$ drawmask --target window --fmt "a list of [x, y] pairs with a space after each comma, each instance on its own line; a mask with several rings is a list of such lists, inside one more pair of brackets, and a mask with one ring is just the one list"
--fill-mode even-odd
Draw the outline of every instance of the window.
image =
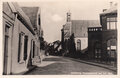
[[98, 31], [98, 29], [95, 30]]
[[115, 24], [116, 26], [115, 22], [110, 22], [110, 29], [116, 29], [116, 27]]
[[27, 58], [27, 54], [28, 42], [28, 36], [25, 36], [24, 43], [24, 60], [28, 59]]
[[9, 27], [10, 26], [6, 25], [5, 30], [5, 34], [8, 35], [9, 35]]
[[107, 29], [110, 29], [110, 25], [108, 21], [107, 24]]
[[23, 58], [24, 54], [24, 35], [26, 35], [22, 32], [20, 33], [19, 34], [19, 40], [18, 53], [18, 61], [19, 63], [23, 63], [24, 62]]
[[79, 38], [77, 41], [77, 50], [80, 51], [81, 49], [81, 40]]
[[20, 62], [21, 58], [20, 59], [21, 55], [21, 32], [19, 35], [19, 41], [18, 52], [18, 62]]
[[108, 18], [107, 19], [107, 28], [108, 30], [112, 30], [117, 29], [117, 17], [110, 17]]

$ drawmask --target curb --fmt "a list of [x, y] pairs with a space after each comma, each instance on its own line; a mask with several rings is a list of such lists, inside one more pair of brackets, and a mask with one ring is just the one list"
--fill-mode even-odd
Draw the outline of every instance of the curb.
[[97, 64], [90, 62], [92, 63], [82, 60], [76, 59], [68, 57], [64, 57], [66, 58], [70, 58], [69, 59], [77, 61], [83, 63], [96, 66], [104, 68], [111, 70], [115, 72], [117, 72], [117, 70], [113, 69], [112, 70], [109, 66], [105, 66], [95, 63]]
[[25, 71], [18, 73], [11, 73], [11, 75], [25, 75], [31, 71], [38, 66], [34, 66], [29, 69]]
[[34, 66], [32, 67], [27, 71], [22, 74], [23, 75], [25, 75], [30, 72], [38, 66]]

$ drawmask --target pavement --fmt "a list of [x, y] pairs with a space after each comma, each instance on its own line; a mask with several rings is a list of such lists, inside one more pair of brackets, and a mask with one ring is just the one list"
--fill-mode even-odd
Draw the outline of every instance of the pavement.
[[32, 65], [34, 66], [29, 67], [29, 69], [27, 69], [22, 72], [18, 73], [13, 73], [15, 74], [12, 73], [11, 75], [24, 75], [29, 72], [36, 68], [38, 66]]
[[72, 58], [68, 57], [64, 57], [67, 58], [83, 63], [86, 63], [87, 64], [96, 66], [105, 68], [111, 70], [115, 72], [117, 72], [117, 68], [113, 66], [100, 63], [92, 62], [93, 61], [88, 61], [77, 59]]
[[81, 60], [71, 58], [67, 57], [53, 56], [46, 56], [45, 59], [43, 59], [42, 63], [38, 63], [34, 69], [24, 74], [27, 75], [87, 75], [85, 74], [90, 75], [97, 75], [95, 74], [104, 75], [113, 75], [117, 74], [116, 71], [109, 69], [103, 65], [98, 64], [96, 63], [88, 62]]

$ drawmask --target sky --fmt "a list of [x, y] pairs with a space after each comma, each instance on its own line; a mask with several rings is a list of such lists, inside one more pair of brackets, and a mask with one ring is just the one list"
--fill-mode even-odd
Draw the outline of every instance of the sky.
[[66, 14], [69, 10], [71, 13], [71, 19], [74, 20], [99, 20], [99, 14], [102, 13], [103, 8], [104, 9], [108, 9], [110, 7], [110, 3], [111, 1], [116, 2], [116, 0], [71, 0], [67, 1], [69, 0], [63, 0], [65, 1], [59, 0], [45, 1], [41, 0], [43, 1], [35, 2], [19, 2], [18, 4], [21, 6], [37, 6], [41, 8], [41, 26], [43, 29], [44, 35], [44, 39], [48, 42], [52, 42], [56, 40], [61, 40], [61, 30], [66, 21]]

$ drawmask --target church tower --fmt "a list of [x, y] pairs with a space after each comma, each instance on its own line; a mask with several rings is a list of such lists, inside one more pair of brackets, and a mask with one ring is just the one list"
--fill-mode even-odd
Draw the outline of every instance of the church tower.
[[68, 12], [67, 13], [67, 22], [71, 22], [71, 15], [70, 11]]
[[66, 23], [65, 26], [67, 30], [68, 37], [72, 36], [71, 35], [71, 23], [72, 25], [71, 20], [71, 14], [69, 10], [67, 13]]

